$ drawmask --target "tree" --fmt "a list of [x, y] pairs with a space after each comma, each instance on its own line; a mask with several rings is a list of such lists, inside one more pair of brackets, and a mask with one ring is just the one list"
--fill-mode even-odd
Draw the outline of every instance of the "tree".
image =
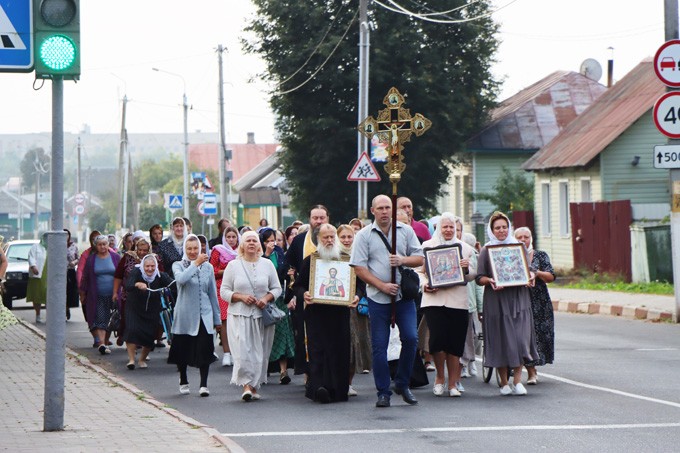
[[164, 207], [159, 205], [152, 205], [146, 204], [140, 207], [139, 221], [140, 223], [139, 228], [146, 231], [150, 229], [150, 227], [156, 224], [160, 224], [165, 230], [167, 223], [165, 220], [166, 211]]
[[501, 174], [493, 188], [493, 192], [477, 193], [467, 193], [472, 201], [479, 200], [484, 200], [488, 201], [494, 205], [495, 209], [503, 212], [509, 215], [514, 211], [534, 210], [534, 186], [533, 179], [527, 179], [522, 173], [514, 173], [505, 167], [501, 167]]
[[36, 177], [36, 173], [40, 173], [40, 189], [49, 189], [50, 185], [50, 156], [48, 156], [43, 148], [34, 148], [27, 151], [20, 163], [20, 169], [24, 187], [35, 189]]
[[[266, 60], [267, 70], [261, 77], [275, 87], [270, 100], [277, 117], [276, 127], [284, 150], [281, 157], [283, 172], [289, 184], [293, 210], [302, 216], [314, 203], [328, 204], [333, 220], [346, 220], [356, 215], [356, 185], [345, 180], [356, 159], [356, 139], [358, 84], [358, 44], [357, 2], [345, 0], [308, 0], [300, 3], [283, 0], [253, 0], [259, 11], [248, 29], [257, 39], [244, 42], [246, 51], [258, 54]], [[407, 98], [406, 108], [422, 113], [434, 123], [432, 129], [425, 135], [407, 145], [405, 155], [406, 170], [399, 186], [399, 193], [412, 199], [418, 217], [433, 211], [435, 202], [448, 175], [447, 163], [453, 162], [453, 154], [462, 149], [466, 138], [485, 121], [485, 114], [492, 107], [498, 84], [491, 76], [492, 55], [498, 46], [494, 36], [497, 27], [488, 16], [464, 23], [452, 24], [433, 23], [385, 10], [372, 3], [369, 18], [371, 34], [369, 113], [375, 116], [384, 106], [381, 101], [391, 86], [396, 86]], [[443, 18], [479, 17], [490, 12], [489, 0], [481, 0]], [[429, 0], [421, 2], [420, 12], [448, 10], [467, 3], [462, 0]], [[391, 186], [379, 163], [382, 182], [369, 184], [369, 200], [378, 193], [391, 193]]]
[[97, 207], [92, 208], [88, 215], [88, 219], [89, 225], [92, 230], [97, 230], [101, 232], [113, 231], [109, 229], [112, 225], [111, 218], [107, 210]]

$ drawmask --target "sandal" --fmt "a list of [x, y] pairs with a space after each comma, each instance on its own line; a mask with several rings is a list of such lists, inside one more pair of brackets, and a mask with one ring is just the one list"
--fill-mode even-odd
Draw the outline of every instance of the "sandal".
[[129, 362], [128, 361], [127, 368], [129, 370], [133, 370], [135, 369], [135, 365], [134, 360]]
[[288, 375], [287, 371], [282, 371], [280, 374], [280, 384], [282, 385], [286, 385], [290, 383], [291, 382], [291, 378]]

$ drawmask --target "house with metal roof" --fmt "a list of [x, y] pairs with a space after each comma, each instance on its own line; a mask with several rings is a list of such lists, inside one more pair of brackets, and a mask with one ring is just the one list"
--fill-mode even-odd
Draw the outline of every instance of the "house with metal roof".
[[[669, 214], [669, 170], [654, 169], [652, 159], [653, 147], [666, 142], [665, 138], [655, 127], [652, 115], [654, 103], [666, 90], [655, 74], [651, 58], [643, 61], [564, 128], [561, 133], [525, 162], [521, 168], [533, 172], [535, 183], [535, 212], [536, 230], [534, 237], [539, 247], [550, 255], [555, 267], [564, 268], [581, 267], [575, 261], [574, 248], [585, 238], [579, 228], [574, 232], [571, 215], [574, 207], [569, 203], [630, 201], [630, 219], [660, 219]], [[588, 244], [589, 250], [596, 248], [611, 235], [611, 231], [603, 231], [600, 239]], [[620, 247], [622, 243], [612, 240], [608, 248]], [[629, 233], [630, 225], [625, 225], [625, 231]]]
[[597, 82], [578, 73], [569, 71], [557, 71], [500, 103], [491, 113], [489, 122], [467, 142], [466, 148], [459, 158], [459, 164], [451, 168], [447, 193], [437, 202], [440, 212], [449, 211], [463, 218], [468, 224], [473, 213], [479, 213], [485, 218], [495, 208], [487, 201], [470, 201], [467, 193], [492, 192], [503, 166], [517, 174], [526, 174], [520, 167], [527, 159], [547, 144], [603, 94], [608, 89]]

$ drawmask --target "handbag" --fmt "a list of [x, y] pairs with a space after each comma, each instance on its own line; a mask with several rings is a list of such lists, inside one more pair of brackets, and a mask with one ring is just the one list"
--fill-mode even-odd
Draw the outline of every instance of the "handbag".
[[[400, 273], [401, 277], [400, 285], [402, 297], [403, 300], [415, 300], [418, 296], [420, 292], [420, 280], [417, 274], [413, 269], [399, 265], [398, 269]], [[382, 233], [375, 231], [378, 233], [389, 252], [391, 255], [391, 249], [386, 239]]]
[[[272, 303], [265, 304], [265, 306], [262, 310], [263, 325], [266, 327], [277, 324], [279, 322], [286, 316], [286, 313], [277, 307], [273, 301]], [[241, 259], [241, 265], [253, 291], [253, 295], [255, 295], [255, 288], [253, 283]]]
[[106, 330], [110, 332], [116, 332], [120, 329], [120, 325], [121, 319], [120, 313], [117, 307], [111, 309], [109, 321]]
[[358, 305], [357, 306], [357, 313], [360, 315], [369, 317], [368, 300], [366, 297], [362, 297], [359, 301]]

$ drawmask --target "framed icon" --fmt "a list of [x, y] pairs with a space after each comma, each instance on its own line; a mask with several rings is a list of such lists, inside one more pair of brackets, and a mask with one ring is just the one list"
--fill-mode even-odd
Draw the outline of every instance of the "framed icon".
[[431, 248], [424, 248], [425, 262], [426, 271], [430, 287], [437, 288], [468, 284], [464, 277], [464, 271], [460, 264], [462, 253], [462, 245], [457, 243], [456, 244], [444, 245]]
[[487, 246], [491, 265], [492, 276], [497, 286], [506, 287], [528, 285], [530, 280], [530, 272], [525, 251], [523, 244], [515, 243], [517, 244], [503, 244]]
[[310, 264], [310, 273], [309, 292], [312, 297], [314, 303], [338, 305], [348, 305], [353, 301], [356, 288], [355, 270], [349, 265], [349, 256], [344, 256], [336, 260], [322, 260], [316, 252], [311, 255]]

